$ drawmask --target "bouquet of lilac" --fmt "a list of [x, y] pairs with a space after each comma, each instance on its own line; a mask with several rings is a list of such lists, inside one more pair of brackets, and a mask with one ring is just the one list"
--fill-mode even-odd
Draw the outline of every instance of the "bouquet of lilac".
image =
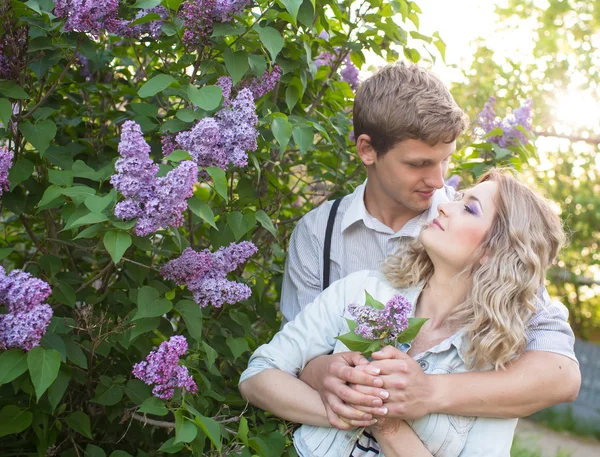
[[372, 353], [377, 351], [386, 345], [396, 343], [409, 343], [416, 337], [422, 326], [429, 319], [425, 318], [412, 318], [408, 317], [412, 308], [411, 303], [401, 295], [396, 295], [385, 304], [374, 299], [369, 293], [365, 291], [366, 297], [365, 305], [349, 304], [348, 309], [349, 313], [357, 320], [346, 319], [351, 331], [336, 338], [346, 345], [350, 350], [360, 352], [366, 357], [370, 357]]

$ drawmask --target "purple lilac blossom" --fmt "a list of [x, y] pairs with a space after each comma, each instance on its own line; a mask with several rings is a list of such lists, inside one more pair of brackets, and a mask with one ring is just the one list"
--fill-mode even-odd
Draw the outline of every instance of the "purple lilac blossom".
[[195, 382], [185, 366], [179, 365], [179, 358], [186, 353], [188, 349], [188, 345], [185, 337], [179, 335], [171, 337], [168, 341], [161, 343], [158, 349], [149, 353], [145, 360], [134, 365], [132, 373], [135, 377], [141, 380], [148, 385], [155, 384], [152, 391], [153, 395], [163, 400], [168, 400], [173, 396], [175, 387], [181, 388], [191, 393], [197, 392], [197, 386]]
[[0, 38], [0, 78], [5, 79], [10, 79], [9, 77], [11, 73], [10, 61], [6, 54], [6, 50], [7, 44], [5, 39]]
[[166, 279], [170, 279], [181, 285], [185, 285], [192, 292], [195, 302], [202, 308], [210, 305], [219, 308], [225, 303], [234, 304], [249, 297], [251, 293], [250, 288], [244, 284], [228, 280], [226, 275], [236, 269], [250, 257], [257, 252], [256, 246], [250, 242], [242, 242], [240, 243], [232, 243], [227, 247], [221, 247], [217, 252], [211, 253], [208, 249], [197, 253], [188, 247], [180, 257], [169, 262], [161, 268], [161, 273]]
[[382, 339], [393, 340], [409, 326], [408, 317], [412, 309], [412, 304], [406, 299], [400, 295], [396, 295], [386, 303], [383, 309], [379, 310], [366, 305], [349, 304], [348, 309], [349, 313], [355, 318], [358, 325], [354, 332], [366, 339], [373, 340], [378, 340]]
[[344, 68], [339, 72], [343, 80], [348, 83], [354, 91], [358, 86], [359, 80], [359, 70], [351, 61], [349, 56], [347, 56], [344, 63], [345, 64]]
[[455, 174], [450, 177], [445, 181], [445, 185], [452, 187], [456, 190], [458, 187], [461, 181], [461, 180], [460, 176]]
[[327, 51], [323, 51], [314, 61], [314, 62], [317, 68], [319, 68], [322, 66], [329, 66], [331, 67], [338, 57], [337, 53], [332, 53]]
[[3, 192], [8, 192], [10, 184], [8, 177], [9, 170], [12, 166], [13, 154], [8, 148], [0, 146], [0, 196], [2, 196]]
[[117, 172], [111, 178], [111, 183], [126, 199], [115, 206], [115, 216], [127, 220], [137, 217], [135, 232], [138, 236], [144, 236], [157, 231], [162, 227], [172, 226], [177, 227], [183, 223], [183, 212], [187, 207], [186, 199], [193, 195], [193, 187], [197, 180], [197, 165], [191, 161], [183, 161], [164, 177], [155, 178], [158, 167], [149, 157], [150, 147], [144, 139], [139, 125], [132, 121], [126, 121], [123, 125], [119, 150], [121, 156], [117, 161], [115, 167]]
[[214, 20], [214, 10], [216, 6], [216, 0], [191, 0], [183, 5], [180, 15], [183, 19], [185, 29], [182, 40], [188, 50], [193, 50], [200, 49], [208, 43], [212, 32]]
[[272, 69], [264, 72], [262, 76], [260, 81], [256, 78], [253, 79], [248, 86], [252, 92], [255, 100], [259, 99], [267, 93], [271, 91], [275, 88], [281, 77], [282, 69], [278, 65], [274, 65]]
[[529, 98], [511, 114], [502, 119], [497, 116], [495, 110], [496, 98], [492, 95], [485, 104], [483, 109], [479, 114], [475, 125], [480, 127], [485, 135], [497, 128], [502, 128], [502, 135], [485, 138], [486, 142], [494, 143], [503, 148], [528, 143], [528, 138], [518, 127], [522, 127], [527, 133], [532, 131], [531, 115], [532, 107], [532, 102]]
[[[221, 88], [223, 97], [224, 99], [224, 103], [229, 103], [231, 95], [232, 87], [232, 80], [231, 78], [226, 76], [222, 76], [217, 79], [216, 85]], [[226, 106], [228, 105], [223, 105]]]
[[213, 16], [215, 20], [222, 22], [227, 22], [231, 20], [233, 16], [240, 13], [245, 7], [251, 3], [251, 0], [216, 0], [216, 4], [213, 11]]
[[66, 19], [64, 29], [68, 32], [72, 31], [89, 33], [95, 37], [104, 31], [123, 36], [132, 36], [134, 32], [133, 28], [129, 27], [129, 22], [118, 19], [118, 8], [119, 4], [118, 0], [55, 0], [55, 8], [54, 12], [57, 17]]
[[168, 10], [161, 5], [148, 9], [142, 9], [135, 15], [135, 21], [150, 14], [157, 14], [160, 16], [160, 20], [156, 19], [146, 23], [137, 25], [133, 27], [134, 31], [133, 33], [137, 36], [144, 34], [148, 34], [151, 38], [156, 38], [160, 36], [162, 30], [162, 26], [164, 22], [169, 16]]
[[11, 348], [17, 348], [27, 351], [38, 345], [47, 328], [53, 313], [51, 307], [43, 302], [51, 293], [51, 287], [45, 282], [32, 276], [28, 273], [15, 269], [6, 276], [4, 268], [0, 266], [0, 303], [6, 307], [8, 313], [0, 316], [0, 350], [5, 350]]
[[213, 116], [201, 119], [191, 130], [179, 133], [176, 138], [177, 143], [192, 156], [199, 167], [215, 166], [225, 170], [229, 164], [240, 167], [247, 166], [247, 151], [256, 151], [258, 133], [256, 126], [258, 119], [252, 91], [248, 88], [241, 89], [235, 98], [231, 100], [231, 80], [227, 78], [219, 78], [218, 84], [222, 89], [224, 96], [228, 94], [223, 103], [224, 107]]
[[162, 153], [164, 157], [166, 157], [172, 154], [175, 150], [180, 149], [180, 147], [176, 140], [176, 135], [172, 134], [168, 134], [161, 137]]

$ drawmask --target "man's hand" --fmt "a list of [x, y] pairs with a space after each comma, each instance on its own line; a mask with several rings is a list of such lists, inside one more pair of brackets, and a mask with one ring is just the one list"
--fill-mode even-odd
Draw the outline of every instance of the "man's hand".
[[[379, 351], [372, 354], [374, 361], [369, 365], [380, 370], [380, 378], [383, 382], [383, 387], [389, 394], [389, 398], [385, 400], [384, 406], [388, 409], [386, 416], [394, 418], [409, 419], [416, 419], [432, 412], [429, 405], [434, 396], [434, 390], [430, 375], [424, 374], [419, 364], [408, 355], [392, 346], [387, 346]], [[368, 392], [363, 387], [352, 386], [363, 392]]]
[[[373, 414], [384, 415], [383, 400], [390, 395], [381, 388], [383, 381], [378, 377], [379, 369], [370, 365], [368, 361], [358, 352], [345, 352], [331, 355], [318, 357], [309, 363], [301, 373], [300, 379], [318, 391], [325, 406], [330, 424], [334, 427], [344, 430], [357, 427], [368, 426], [374, 424]], [[350, 387], [348, 383], [361, 386], [370, 389], [364, 393]], [[356, 408], [360, 406], [363, 411]]]

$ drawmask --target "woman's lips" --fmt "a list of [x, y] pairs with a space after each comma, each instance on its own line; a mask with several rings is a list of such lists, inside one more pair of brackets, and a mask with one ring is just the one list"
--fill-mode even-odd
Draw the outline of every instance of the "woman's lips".
[[431, 224], [431, 225], [439, 228], [440, 230], [445, 231], [443, 227], [441, 225], [437, 219], [434, 219]]

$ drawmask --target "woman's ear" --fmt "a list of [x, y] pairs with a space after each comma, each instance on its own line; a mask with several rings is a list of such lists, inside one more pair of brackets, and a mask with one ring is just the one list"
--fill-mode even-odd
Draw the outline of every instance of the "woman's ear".
[[377, 152], [373, 149], [370, 136], [365, 134], [361, 134], [357, 139], [357, 153], [359, 157], [365, 166], [369, 166], [375, 163], [377, 156]]

